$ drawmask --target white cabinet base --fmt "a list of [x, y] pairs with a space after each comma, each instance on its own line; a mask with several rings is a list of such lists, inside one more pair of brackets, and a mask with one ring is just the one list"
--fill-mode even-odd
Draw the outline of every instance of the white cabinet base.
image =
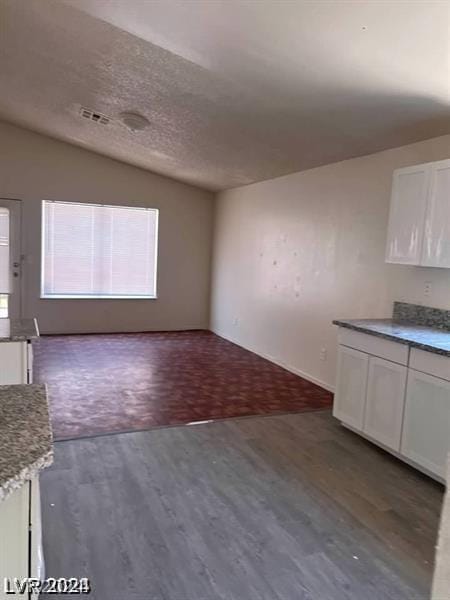
[[354, 346], [339, 345], [336, 393], [333, 406], [333, 414], [345, 426], [440, 482], [444, 481], [447, 458], [450, 452], [450, 358], [414, 349], [409, 352], [408, 346], [389, 342], [406, 350], [406, 362], [402, 364], [391, 360], [391, 356], [402, 358], [395, 349], [383, 348], [378, 345], [370, 345], [367, 335], [358, 334], [350, 336], [340, 332], [339, 341], [351, 342]]
[[[4, 501], [0, 502], [0, 600], [7, 600], [17, 595], [6, 592], [4, 588], [4, 578], [8, 578], [12, 587], [14, 578], [24, 580], [29, 577], [44, 579], [44, 568], [42, 550], [42, 532], [39, 487], [39, 479], [36, 477], [26, 482], [20, 488], [14, 491]], [[38, 598], [39, 594], [35, 593], [31, 595], [33, 599]], [[19, 596], [28, 598], [28, 594]]]
[[30, 486], [28, 482], [13, 493], [0, 504], [0, 600], [7, 600], [12, 596], [4, 591], [4, 578], [8, 578], [11, 582], [15, 577], [22, 579], [28, 578], [29, 542], [29, 492]]
[[28, 361], [27, 348], [27, 342], [0, 342], [0, 385], [7, 385], [28, 383], [27, 365]]
[[[32, 535], [30, 549], [30, 576], [44, 581], [45, 575], [45, 570], [42, 541], [42, 527], [41, 510], [40, 487], [39, 479], [37, 476], [32, 482], [30, 494], [31, 494], [30, 503], [31, 529]], [[37, 593], [33, 597], [37, 597]]]
[[342, 426], [370, 442], [376, 445], [385, 451], [407, 464], [442, 484], [446, 485], [446, 479], [440, 476], [401, 453], [393, 450], [365, 433], [361, 431], [356, 429], [350, 425], [346, 424], [345, 422], [341, 422]]
[[5, 342], [0, 342], [0, 385], [27, 384], [33, 382], [33, 354], [31, 342], [23, 341], [9, 341]]

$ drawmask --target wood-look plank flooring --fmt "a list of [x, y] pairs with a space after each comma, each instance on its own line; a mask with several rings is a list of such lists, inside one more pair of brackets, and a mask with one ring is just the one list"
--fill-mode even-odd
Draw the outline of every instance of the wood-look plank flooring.
[[236, 419], [191, 426], [160, 429], [56, 443], [55, 465], [41, 475], [44, 542], [47, 577], [89, 576], [93, 590], [89, 598], [101, 600], [408, 600], [428, 598], [443, 487], [340, 426], [327, 411], [304, 414]]

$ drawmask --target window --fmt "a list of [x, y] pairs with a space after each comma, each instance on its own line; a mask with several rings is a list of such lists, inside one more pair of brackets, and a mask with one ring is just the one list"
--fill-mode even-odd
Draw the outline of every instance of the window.
[[48, 298], [156, 298], [156, 278], [158, 211], [154, 209], [48, 201], [44, 201], [42, 211], [42, 268], [41, 297]]
[[4, 318], [8, 317], [8, 295], [10, 292], [10, 243], [9, 234], [10, 228], [9, 209], [0, 206], [0, 318]]
[[0, 318], [8, 318], [8, 295], [0, 295]]

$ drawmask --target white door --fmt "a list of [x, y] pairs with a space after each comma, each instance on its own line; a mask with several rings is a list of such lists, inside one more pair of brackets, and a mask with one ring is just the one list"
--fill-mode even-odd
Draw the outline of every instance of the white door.
[[423, 164], [396, 170], [393, 175], [392, 191], [386, 253], [386, 262], [417, 265], [421, 263], [423, 237], [427, 200], [429, 189], [431, 170], [430, 164]]
[[341, 421], [350, 425], [358, 430], [362, 430], [363, 426], [366, 397], [367, 379], [369, 358], [367, 354], [358, 351], [341, 345], [340, 344], [338, 352], [337, 378], [336, 389], [333, 406], [333, 415]]
[[363, 431], [376, 440], [395, 451], [399, 451], [400, 447], [403, 413], [405, 398], [407, 371], [407, 367], [376, 357], [369, 357], [369, 369], [365, 415]]
[[450, 451], [450, 382], [409, 369], [401, 449], [403, 454], [435, 474], [445, 478], [447, 456]]
[[422, 264], [425, 266], [450, 268], [450, 160], [444, 160], [432, 164], [430, 190], [425, 223], [425, 232], [423, 245]]
[[22, 263], [21, 250], [21, 202], [18, 200], [0, 199], [0, 318], [20, 318], [22, 313], [21, 299], [22, 285], [22, 271], [21, 267]]

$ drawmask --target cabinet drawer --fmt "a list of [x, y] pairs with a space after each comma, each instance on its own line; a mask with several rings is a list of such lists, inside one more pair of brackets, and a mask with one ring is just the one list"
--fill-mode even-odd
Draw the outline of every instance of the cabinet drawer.
[[339, 344], [350, 347], [363, 352], [369, 354], [403, 365], [408, 365], [409, 349], [407, 345], [394, 342], [378, 337], [340, 327], [338, 333]]
[[447, 381], [450, 381], [450, 358], [429, 352], [414, 348], [412, 348], [410, 358], [410, 368], [428, 374], [441, 378]]

